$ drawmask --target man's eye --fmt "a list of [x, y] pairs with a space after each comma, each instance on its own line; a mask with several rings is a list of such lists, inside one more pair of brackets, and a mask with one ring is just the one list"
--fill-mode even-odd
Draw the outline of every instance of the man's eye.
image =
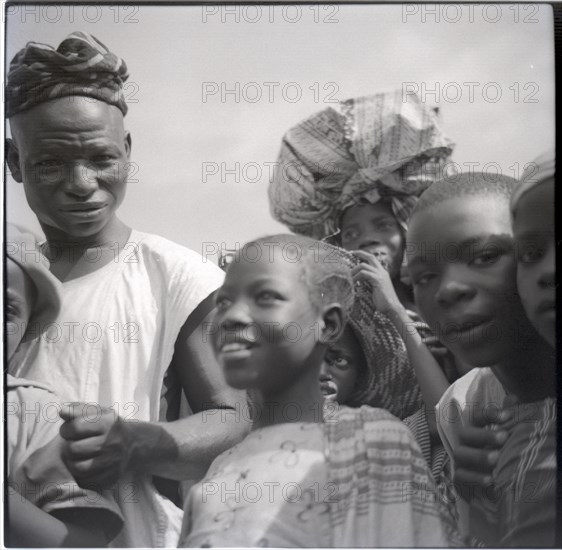
[[99, 155], [94, 158], [94, 162], [97, 163], [107, 163], [114, 162], [115, 158], [111, 155], [107, 154], [108, 155]]
[[59, 168], [63, 166], [63, 165], [62, 161], [54, 159], [46, 159], [48, 160], [44, 160], [37, 163], [37, 166], [44, 169], [50, 169]]

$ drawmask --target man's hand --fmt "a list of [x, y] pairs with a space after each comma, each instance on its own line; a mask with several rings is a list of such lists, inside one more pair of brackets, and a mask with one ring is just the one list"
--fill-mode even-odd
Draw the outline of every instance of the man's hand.
[[362, 262], [352, 268], [352, 275], [354, 281], [364, 280], [369, 282], [373, 289], [373, 301], [376, 309], [386, 314], [392, 312], [400, 311], [404, 309], [395, 291], [392, 281], [388, 272], [374, 255], [363, 251], [354, 251], [354, 253]]
[[463, 499], [469, 502], [474, 495], [474, 488], [480, 488], [488, 491], [492, 484], [492, 472], [497, 462], [500, 450], [507, 439], [508, 433], [504, 428], [512, 417], [511, 409], [503, 409], [493, 423], [482, 411], [475, 410], [472, 419], [472, 424], [464, 427], [459, 426], [459, 444], [454, 453], [454, 483], [455, 487]]
[[127, 423], [120, 419], [112, 409], [100, 408], [94, 417], [89, 410], [81, 403], [75, 403], [71, 405], [63, 405], [60, 415], [65, 422], [60, 429], [60, 435], [65, 441], [63, 460], [79, 485], [99, 490], [112, 487], [128, 468], [132, 451], [132, 439], [127, 428]]

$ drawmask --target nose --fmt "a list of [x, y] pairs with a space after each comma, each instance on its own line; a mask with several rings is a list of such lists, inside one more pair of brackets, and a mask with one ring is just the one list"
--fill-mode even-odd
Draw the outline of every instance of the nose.
[[438, 304], [444, 307], [449, 307], [463, 301], [469, 301], [475, 296], [476, 292], [475, 288], [469, 283], [463, 280], [460, 276], [461, 274], [452, 271], [449, 273], [445, 273], [443, 276], [435, 297]]
[[375, 245], [381, 245], [382, 241], [379, 234], [371, 230], [364, 234], [361, 238], [359, 244], [359, 249], [361, 250], [369, 247]]
[[65, 191], [70, 194], [80, 197], [85, 197], [91, 194], [98, 189], [97, 172], [94, 167], [83, 163], [76, 163], [69, 166], [67, 177], [65, 183]]
[[321, 366], [319, 380], [320, 378], [320, 382], [330, 381], [333, 378], [330, 372], [329, 366], [326, 361], [323, 361]]
[[238, 326], [248, 326], [252, 321], [248, 306], [241, 299], [234, 302], [222, 313], [221, 324], [225, 329], [231, 329]]

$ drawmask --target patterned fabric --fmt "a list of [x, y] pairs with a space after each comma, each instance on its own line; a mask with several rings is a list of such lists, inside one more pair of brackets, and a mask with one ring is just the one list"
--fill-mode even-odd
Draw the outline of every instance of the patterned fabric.
[[402, 421], [408, 427], [414, 436], [429, 467], [435, 483], [438, 501], [444, 522], [444, 526], [448, 537], [451, 542], [455, 542], [455, 547], [461, 540], [457, 528], [459, 517], [456, 504], [460, 497], [455, 490], [453, 483], [449, 457], [444, 447], [438, 439], [431, 437], [425, 409], [421, 409]]
[[513, 216], [518, 202], [524, 194], [539, 184], [551, 180], [555, 175], [555, 151], [550, 151], [541, 155], [532, 161], [523, 173], [521, 179], [516, 186], [512, 194], [511, 201], [511, 210]]
[[411, 547], [430, 546], [434, 547], [451, 546], [452, 540], [447, 539], [444, 522], [436, 497], [435, 487], [426, 463], [412, 435], [406, 427], [386, 411], [369, 407], [357, 409], [341, 407], [332, 421], [325, 421], [329, 456], [329, 480], [337, 486], [337, 503], [330, 507], [330, 519], [333, 531], [333, 547]]
[[470, 424], [475, 411], [482, 411], [492, 420], [500, 409], [511, 407], [512, 419], [501, 427], [508, 432], [508, 437], [502, 448], [492, 475], [492, 485], [475, 492], [469, 506], [464, 500], [458, 501], [459, 521], [462, 535], [483, 541], [486, 547], [553, 547], [556, 542], [556, 455], [557, 439], [556, 435], [557, 415], [556, 400], [551, 398], [531, 403], [518, 403], [514, 396], [507, 396], [499, 381], [488, 367], [472, 370], [449, 387], [442, 397], [436, 409], [438, 430], [444, 445], [453, 462], [459, 444], [458, 427]]
[[47, 101], [67, 96], [88, 96], [118, 107], [125, 116], [127, 109], [122, 87], [128, 76], [127, 67], [124, 61], [108, 50], [105, 45], [91, 35], [81, 32], [74, 32], [63, 41], [56, 50], [52, 46], [30, 42], [15, 55], [10, 65], [6, 90], [6, 116], [10, 117]]
[[[401, 419], [412, 414], [422, 406], [423, 401], [415, 373], [409, 361], [405, 345], [397, 329], [388, 317], [375, 309], [372, 299], [372, 288], [368, 282], [356, 282], [355, 287], [355, 302], [348, 322], [352, 329], [365, 355], [367, 366], [367, 372], [360, 373], [354, 391], [345, 404], [352, 407], [359, 407], [363, 405], [384, 409]], [[345, 263], [350, 269], [360, 262], [353, 253], [337, 247], [333, 247], [334, 251], [333, 257]]]
[[322, 238], [337, 231], [341, 215], [346, 208], [365, 200], [373, 204], [386, 197], [390, 198], [394, 215], [404, 230], [417, 198], [439, 175], [445, 162], [452, 152], [453, 144], [442, 132], [434, 112], [423, 104], [417, 96], [411, 96], [404, 102], [401, 90], [348, 100], [313, 115], [288, 131], [284, 136], [275, 172], [268, 190], [272, 216], [296, 233]]
[[255, 430], [243, 441], [215, 459], [206, 477], [191, 490], [185, 510], [180, 546], [193, 547], [425, 547], [440, 547], [448, 545], [434, 498], [434, 487], [426, 464], [411, 434], [406, 427], [386, 411], [365, 407], [358, 409], [340, 407], [334, 410], [325, 409], [324, 423], [284, 423]]

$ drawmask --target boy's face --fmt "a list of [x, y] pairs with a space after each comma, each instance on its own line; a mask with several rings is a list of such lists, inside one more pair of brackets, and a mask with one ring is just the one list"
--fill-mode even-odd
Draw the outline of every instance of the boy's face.
[[414, 216], [410, 223], [408, 239], [408, 263], [414, 288], [415, 299], [422, 315], [439, 338], [460, 359], [476, 367], [491, 366], [506, 360], [513, 351], [514, 342], [532, 328], [528, 325], [516, 288], [516, 265], [508, 204], [501, 197], [463, 196], [447, 200]]
[[517, 273], [517, 283], [520, 297], [527, 314], [535, 329], [555, 348], [556, 331], [555, 260], [554, 211], [554, 179], [550, 181], [542, 183], [525, 193], [518, 201], [513, 226], [518, 260]]
[[321, 383], [321, 389], [327, 399], [333, 400], [341, 404], [345, 404], [354, 390], [358, 374], [366, 369], [366, 361], [359, 343], [350, 326], [347, 325], [342, 335], [338, 341], [330, 345], [326, 354], [320, 379]]
[[[231, 386], [240, 389], [254, 388], [265, 393], [275, 393], [292, 384], [302, 368], [321, 358], [318, 354], [317, 338], [322, 318], [316, 307], [311, 304], [309, 291], [305, 281], [302, 264], [285, 261], [278, 247], [271, 259], [268, 251], [262, 245], [260, 259], [254, 263], [245, 259], [244, 248], [237, 259], [229, 266], [223, 286], [219, 290], [216, 298], [217, 310], [215, 321], [218, 325], [218, 330], [213, 339], [213, 350], [224, 371], [227, 383]], [[252, 259], [256, 256], [252, 250]]]
[[341, 246], [347, 250], [362, 250], [375, 255], [387, 270], [392, 278], [399, 277], [404, 252], [403, 247], [404, 241], [401, 229], [392, 212], [390, 205], [380, 202], [375, 204], [368, 204], [353, 206], [347, 209], [344, 213], [341, 220]]
[[6, 305], [7, 323], [6, 329], [7, 335], [7, 348], [8, 360], [12, 357], [22, 339], [28, 324], [31, 313], [35, 295], [35, 286], [30, 278], [18, 264], [8, 257], [6, 262], [7, 270], [7, 290], [6, 295], [7, 301]]

